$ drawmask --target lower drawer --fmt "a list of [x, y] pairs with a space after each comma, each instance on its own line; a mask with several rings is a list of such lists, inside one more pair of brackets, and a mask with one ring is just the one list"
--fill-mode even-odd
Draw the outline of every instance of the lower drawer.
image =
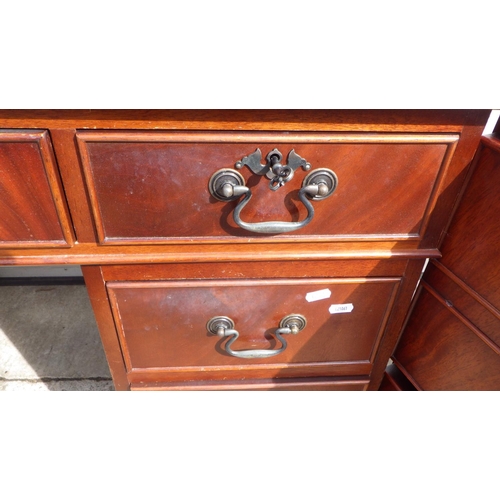
[[[133, 388], [164, 383], [177, 387], [189, 382], [203, 382], [237, 384], [252, 381], [248, 386], [275, 384], [275, 380], [311, 377], [368, 377], [372, 369], [374, 357], [401, 281], [399, 277], [375, 277], [371, 278], [203, 280], [111, 281], [106, 284], [129, 381]], [[330, 382], [322, 380], [319, 387]]]
[[[498, 343], [493, 341], [500, 331], [500, 324], [498, 319], [466, 293], [448, 280], [445, 276], [437, 274], [430, 266], [422, 283], [416, 303], [393, 357], [395, 363], [419, 390], [470, 391], [500, 390], [500, 359]], [[425, 279], [432, 281], [432, 286], [428, 285]], [[439, 291], [431, 287], [439, 285]]]

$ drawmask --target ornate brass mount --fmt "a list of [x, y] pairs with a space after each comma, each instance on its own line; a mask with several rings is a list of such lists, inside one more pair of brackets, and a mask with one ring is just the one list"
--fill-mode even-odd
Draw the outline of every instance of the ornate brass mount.
[[272, 191], [276, 190], [292, 179], [296, 169], [300, 167], [307, 171], [312, 167], [305, 159], [301, 157], [292, 149], [289, 153], [287, 159], [287, 164], [283, 165], [282, 162], [283, 155], [277, 148], [273, 149], [266, 157], [266, 164], [261, 164], [262, 153], [258, 147], [255, 152], [243, 158], [239, 161], [235, 163], [235, 169], [241, 169], [244, 165], [248, 166], [253, 173], [259, 175], [264, 175], [270, 180], [269, 187]]

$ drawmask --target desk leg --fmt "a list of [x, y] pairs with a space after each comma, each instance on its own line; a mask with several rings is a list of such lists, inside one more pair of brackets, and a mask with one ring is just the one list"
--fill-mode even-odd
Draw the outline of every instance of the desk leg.
[[115, 325], [109, 305], [108, 298], [100, 266], [82, 266], [82, 272], [96, 319], [107, 360], [116, 390], [129, 390], [130, 387]]

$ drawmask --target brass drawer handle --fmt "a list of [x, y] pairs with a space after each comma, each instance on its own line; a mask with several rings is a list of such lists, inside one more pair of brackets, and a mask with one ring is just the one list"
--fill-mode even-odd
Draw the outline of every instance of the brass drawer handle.
[[[273, 234], [295, 231], [310, 223], [314, 215], [314, 208], [309, 199], [320, 201], [331, 195], [335, 190], [338, 184], [337, 175], [332, 171], [325, 168], [312, 170], [303, 180], [302, 187], [298, 192], [299, 198], [307, 209], [307, 216], [303, 221], [293, 222], [274, 221], [255, 223], [249, 223], [242, 220], [240, 214], [251, 198], [252, 194], [250, 190], [245, 184], [245, 180], [239, 172], [229, 169], [222, 169], [214, 173], [209, 182], [209, 190], [213, 197], [220, 201], [228, 202], [238, 199], [241, 195], [245, 195], [233, 211], [233, 219], [238, 226], [251, 232]], [[260, 162], [261, 154], [258, 148], [255, 153], [244, 158], [235, 164], [237, 169], [247, 165], [255, 175], [264, 175], [270, 179], [269, 188], [275, 191], [292, 179], [295, 170], [300, 166], [305, 170], [310, 170], [310, 164], [291, 150], [286, 165], [281, 164], [282, 155], [276, 148], [267, 155], [267, 162], [264, 166]]]
[[235, 357], [248, 359], [255, 358], [267, 358], [281, 353], [287, 348], [287, 344], [282, 335], [289, 334], [296, 334], [305, 328], [307, 322], [304, 316], [297, 314], [292, 314], [285, 317], [280, 321], [279, 328], [275, 330], [274, 334], [283, 346], [278, 349], [260, 350], [262, 349], [233, 351], [230, 346], [235, 342], [239, 335], [238, 331], [234, 329], [234, 321], [230, 318], [223, 316], [217, 316], [210, 319], [207, 324], [207, 329], [210, 333], [224, 337], [232, 337], [225, 344], [225, 351], [230, 355]]

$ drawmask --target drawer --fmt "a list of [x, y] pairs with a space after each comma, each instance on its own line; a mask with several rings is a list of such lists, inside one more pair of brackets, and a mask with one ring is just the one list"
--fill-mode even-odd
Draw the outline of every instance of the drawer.
[[[199, 243], [266, 241], [387, 241], [410, 240], [418, 246], [438, 197], [444, 188], [442, 183], [459, 136], [452, 134], [415, 134], [206, 132], [152, 132], [78, 131], [77, 141], [99, 241], [103, 244]], [[242, 184], [249, 194], [236, 194], [228, 201], [222, 201], [212, 194], [220, 192], [210, 183], [215, 173], [230, 171], [231, 183]], [[302, 194], [302, 186], [307, 182], [336, 189], [328, 196]], [[276, 149], [281, 157], [282, 175], [270, 180], [271, 154]], [[280, 188], [276, 178], [287, 180]]]
[[0, 130], [0, 247], [45, 247], [70, 246], [74, 241], [68, 213], [49, 138], [48, 131], [22, 130]]
[[[129, 380], [132, 384], [201, 381], [232, 381], [314, 377], [367, 377], [371, 371], [376, 350], [393, 305], [401, 281], [399, 277], [362, 278], [206, 280], [108, 281], [107, 289]], [[220, 317], [229, 318], [229, 324], [220, 327]], [[294, 332], [294, 323], [299, 331]]]
[[[448, 303], [434, 291], [422, 287], [416, 305], [394, 354], [394, 362], [412, 382], [415, 386], [422, 390], [468, 391], [473, 390], [477, 391], [500, 390], [500, 362], [499, 347], [486, 338], [483, 332], [449, 302]], [[496, 332], [500, 326], [496, 320]], [[485, 311], [484, 317], [489, 313]]]

